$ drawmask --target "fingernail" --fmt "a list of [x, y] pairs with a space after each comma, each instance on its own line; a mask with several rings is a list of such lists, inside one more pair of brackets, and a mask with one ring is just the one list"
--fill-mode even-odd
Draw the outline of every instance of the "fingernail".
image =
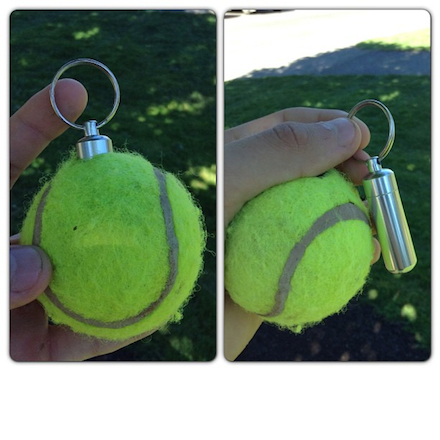
[[351, 147], [354, 141], [357, 136], [356, 128], [354, 124], [350, 119], [346, 118], [339, 118], [329, 122], [337, 129], [338, 135], [339, 144], [344, 147]]
[[366, 161], [372, 157], [365, 151], [363, 150], [358, 150], [353, 156], [353, 158], [359, 161]]
[[42, 271], [43, 263], [40, 255], [36, 249], [30, 246], [10, 246], [10, 286], [11, 292], [24, 292], [30, 289], [37, 281]]

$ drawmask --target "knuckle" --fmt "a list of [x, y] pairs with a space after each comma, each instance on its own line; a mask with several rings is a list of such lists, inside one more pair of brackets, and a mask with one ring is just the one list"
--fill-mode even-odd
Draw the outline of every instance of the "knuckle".
[[286, 146], [292, 149], [301, 149], [307, 145], [309, 140], [309, 134], [307, 129], [304, 124], [297, 123], [291, 122], [286, 122], [279, 124], [272, 128], [273, 135], [280, 141], [283, 146]]

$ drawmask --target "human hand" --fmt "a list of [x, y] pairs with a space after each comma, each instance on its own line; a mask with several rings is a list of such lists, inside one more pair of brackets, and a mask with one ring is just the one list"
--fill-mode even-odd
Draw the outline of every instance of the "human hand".
[[[79, 335], [66, 327], [49, 325], [44, 309], [36, 299], [48, 287], [52, 273], [52, 267], [49, 259], [42, 249], [36, 246], [20, 246], [18, 235], [11, 237], [10, 261], [10, 354], [13, 360], [81, 360], [112, 352], [146, 336], [147, 333], [123, 342], [111, 342]], [[49, 143], [63, 133], [69, 127], [55, 115], [49, 100], [49, 87], [46, 87], [22, 106], [10, 119], [10, 187], [12, 187], [21, 174]], [[74, 121], [82, 114], [87, 102], [87, 92], [79, 82], [69, 79], [64, 79], [58, 82], [56, 89], [56, 99], [61, 112], [69, 120]]]
[[[364, 161], [370, 157], [364, 150], [371, 138], [368, 128], [359, 118], [347, 119], [347, 113], [339, 110], [326, 110], [306, 108], [290, 108], [266, 116], [231, 129], [225, 132], [224, 172], [224, 219], [226, 227], [245, 203], [272, 186], [302, 177], [319, 175], [335, 167], [346, 174], [355, 184], [360, 185], [363, 179], [369, 173]], [[225, 355], [227, 359], [234, 360], [248, 344], [262, 323], [261, 317], [246, 311], [233, 302], [226, 291], [225, 298]], [[380, 255], [380, 245], [375, 239], [375, 252], [372, 264], [378, 260]]]

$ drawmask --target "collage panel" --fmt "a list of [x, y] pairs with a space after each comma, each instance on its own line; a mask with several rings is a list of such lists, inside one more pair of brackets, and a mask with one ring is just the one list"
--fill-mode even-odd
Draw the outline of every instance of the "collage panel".
[[10, 231], [11, 239], [10, 262], [10, 357], [17, 361], [212, 361], [216, 355], [216, 16], [209, 10], [15, 10], [10, 15], [11, 164]]
[[227, 360], [246, 361], [422, 361], [430, 358], [431, 349], [431, 16], [427, 10], [281, 10], [247, 9], [227, 11], [224, 26], [225, 134], [224, 158], [225, 238], [225, 287], [224, 352]]

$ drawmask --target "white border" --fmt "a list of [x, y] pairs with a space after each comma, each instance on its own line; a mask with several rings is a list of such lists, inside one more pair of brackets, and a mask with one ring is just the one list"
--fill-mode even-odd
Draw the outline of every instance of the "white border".
[[[178, 1], [148, 2], [131, 1], [126, 3], [94, 2], [93, 9], [131, 9], [182, 8], [211, 9], [216, 12], [218, 21], [218, 120], [218, 197], [217, 201], [218, 251], [218, 356], [211, 363], [91, 363], [86, 365], [68, 364], [18, 364], [10, 361], [8, 355], [9, 329], [3, 324], [0, 392], [4, 403], [0, 428], [3, 439], [78, 438], [188, 438], [312, 438], [333, 437], [352, 439], [430, 439], [438, 436], [439, 386], [439, 359], [437, 294], [438, 282], [433, 277], [433, 347], [431, 360], [425, 363], [375, 363], [371, 364], [311, 363], [251, 363], [231, 364], [224, 360], [222, 354], [223, 313], [222, 296], [223, 287], [222, 266], [223, 232], [222, 187], [223, 73], [223, 15], [227, 9], [248, 8], [324, 9], [330, 7], [327, 2], [281, 2], [268, 7], [269, 2], [190, 2], [192, 6], [180, 5]], [[9, 58], [9, 14], [13, 9], [34, 8], [60, 9], [59, 1], [49, 1], [42, 6], [27, 2], [2, 5], [2, 57], [7, 67]], [[374, 1], [356, 8], [423, 8], [431, 11], [433, 28], [433, 72], [437, 71], [436, 40], [436, 22], [439, 4], [435, 1], [404, 5], [400, 2]], [[433, 123], [433, 199], [432, 260], [435, 265], [439, 245], [435, 227], [439, 220], [437, 205], [434, 199], [438, 185], [437, 179], [436, 128]], [[4, 138], [1, 160], [6, 165], [8, 138], [8, 110], [2, 119]], [[90, 2], [79, 1], [62, 6], [73, 9], [91, 8]], [[9, 89], [9, 70], [6, 66], [1, 71], [5, 91]], [[433, 94], [432, 121], [436, 120], [437, 95]], [[332, 8], [353, 8], [353, 2], [340, 2]], [[4, 212], [8, 212], [8, 194], [2, 193]], [[8, 322], [7, 306], [2, 314], [4, 324]], [[3, 266], [7, 270], [8, 262], [6, 255]], [[4, 232], [9, 224], [3, 220]], [[9, 108], [8, 99], [3, 108]]]

